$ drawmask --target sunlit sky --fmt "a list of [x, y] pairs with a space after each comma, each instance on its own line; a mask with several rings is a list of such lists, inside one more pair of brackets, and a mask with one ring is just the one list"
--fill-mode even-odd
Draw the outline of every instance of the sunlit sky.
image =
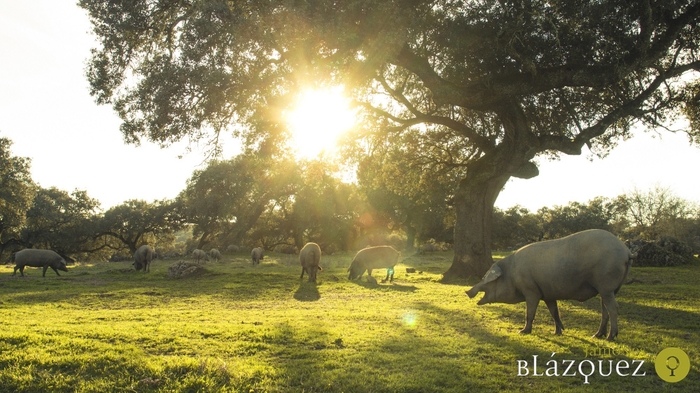
[[332, 89], [306, 90], [301, 93], [297, 102], [290, 113], [286, 116], [286, 120], [289, 124], [293, 136], [290, 144], [295, 150], [297, 156], [305, 158], [314, 158], [324, 151], [332, 150], [341, 134], [351, 129], [355, 123], [355, 114], [350, 108], [349, 100], [345, 97], [342, 85]]
[[[32, 158], [32, 178], [43, 187], [56, 187], [68, 191], [76, 189], [86, 190], [90, 196], [99, 200], [105, 209], [129, 199], [151, 200], [175, 197], [195, 169], [201, 168], [205, 152], [196, 146], [181, 159], [186, 147], [183, 143], [164, 150], [147, 142], [140, 146], [124, 145], [119, 128], [120, 121], [110, 107], [96, 105], [90, 96], [84, 70], [90, 49], [96, 46], [86, 14], [73, 1], [39, 0], [0, 0], [0, 136], [13, 140], [12, 155]], [[596, 196], [612, 197], [637, 189], [644, 191], [656, 186], [670, 188], [677, 196], [700, 203], [700, 182], [697, 174], [700, 167], [700, 148], [690, 146], [685, 135], [662, 132], [662, 139], [642, 132], [634, 138], [620, 145], [605, 159], [588, 160], [587, 150], [580, 156], [566, 156], [556, 162], [540, 161], [540, 176], [527, 180], [511, 179], [495, 204], [503, 209], [518, 204], [533, 210], [543, 206], [564, 205], [572, 201], [585, 202]], [[236, 154], [236, 143], [228, 141], [224, 155]]]

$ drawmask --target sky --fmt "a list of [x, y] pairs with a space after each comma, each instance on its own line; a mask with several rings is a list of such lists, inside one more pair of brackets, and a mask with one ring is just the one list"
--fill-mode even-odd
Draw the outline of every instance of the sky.
[[[75, 4], [76, 0], [0, 0], [0, 136], [13, 140], [12, 155], [31, 158], [32, 179], [43, 187], [56, 187], [70, 192], [75, 189], [86, 190], [88, 195], [99, 200], [104, 210], [130, 199], [154, 200], [174, 197], [182, 190], [194, 170], [203, 168], [204, 150], [194, 145], [188, 154], [183, 143], [164, 149], [145, 141], [141, 146], [124, 145], [119, 129], [120, 121], [110, 106], [98, 106], [90, 95], [84, 71], [91, 48], [97, 47], [86, 13]], [[539, 160], [540, 176], [527, 180], [513, 179], [508, 182], [495, 204], [504, 209], [518, 204], [533, 211], [543, 206], [565, 205], [573, 201], [586, 202], [597, 196], [613, 197], [636, 190], [645, 191], [658, 186], [668, 188], [676, 195], [689, 201], [700, 203], [700, 148], [691, 146], [684, 134], [640, 132], [634, 138], [621, 144], [604, 159], [594, 158], [591, 162], [587, 150], [580, 156], [563, 156], [560, 161]], [[235, 153], [235, 143], [228, 141], [225, 156]]]

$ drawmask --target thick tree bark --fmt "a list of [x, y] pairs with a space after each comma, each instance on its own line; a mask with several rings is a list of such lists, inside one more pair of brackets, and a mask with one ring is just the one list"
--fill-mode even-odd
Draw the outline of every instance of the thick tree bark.
[[454, 200], [456, 212], [456, 222], [454, 230], [454, 256], [452, 265], [444, 274], [444, 280], [448, 281], [454, 279], [472, 277], [480, 278], [489, 269], [493, 262], [491, 255], [491, 241], [493, 209], [497, 197], [510, 176], [504, 175], [484, 180], [472, 179], [466, 179], [462, 181]]
[[197, 247], [197, 249], [203, 249], [204, 245], [208, 244], [210, 242], [209, 237], [211, 233], [208, 231], [204, 231], [198, 242]]
[[456, 211], [456, 222], [454, 232], [454, 241], [455, 253], [452, 265], [444, 275], [444, 280], [459, 279], [470, 277], [481, 278], [493, 263], [491, 252], [491, 239], [494, 204], [500, 192], [511, 176], [526, 179], [537, 176], [539, 172], [537, 166], [530, 161], [538, 151], [538, 141], [529, 131], [530, 125], [523, 111], [517, 103], [506, 103], [497, 110], [504, 132], [505, 138], [501, 144], [467, 167], [467, 175], [460, 183], [454, 199]]
[[411, 251], [415, 249], [415, 241], [417, 230], [410, 225], [407, 225], [405, 229], [406, 235], [407, 235], [406, 246], [405, 246], [407, 251]]

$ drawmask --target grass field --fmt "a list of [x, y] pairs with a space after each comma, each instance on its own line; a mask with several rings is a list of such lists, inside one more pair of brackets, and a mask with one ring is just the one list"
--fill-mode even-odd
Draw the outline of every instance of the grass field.
[[[532, 335], [518, 335], [525, 318], [525, 304], [478, 306], [463, 293], [476, 281], [463, 285], [449, 285], [438, 282], [453, 258], [448, 252], [406, 257], [397, 268], [394, 284], [373, 284], [347, 281], [346, 273], [352, 255], [323, 256], [318, 286], [299, 279], [300, 269], [295, 256], [273, 254], [253, 268], [246, 256], [225, 256], [223, 261], [205, 263], [206, 273], [193, 278], [169, 279], [166, 268], [176, 260], [155, 260], [149, 274], [129, 270], [130, 263], [80, 263], [58, 277], [50, 270], [43, 279], [39, 269], [25, 269], [25, 278], [11, 276], [12, 266], [0, 267], [0, 392], [370, 392], [595, 391], [676, 391], [697, 392], [700, 385], [700, 263], [678, 268], [634, 268], [618, 296], [620, 307], [620, 335], [614, 344], [589, 337], [597, 330], [601, 311], [598, 297], [585, 302], [559, 302], [565, 329], [563, 336], [553, 336], [554, 324], [544, 304], [539, 308]], [[688, 377], [675, 384], [664, 382], [655, 373], [653, 361], [657, 353], [666, 347], [679, 347], [689, 355], [692, 366]], [[579, 364], [588, 358], [590, 364], [644, 361], [639, 371], [643, 376], [592, 373], [586, 385], [584, 375], [563, 376], [565, 359]], [[539, 374], [545, 371], [545, 362], [553, 360], [559, 364], [558, 376], [533, 376], [532, 360], [535, 355], [541, 360]], [[528, 376], [519, 376], [518, 359], [529, 363]], [[406, 274], [406, 266], [418, 269], [416, 273]]]

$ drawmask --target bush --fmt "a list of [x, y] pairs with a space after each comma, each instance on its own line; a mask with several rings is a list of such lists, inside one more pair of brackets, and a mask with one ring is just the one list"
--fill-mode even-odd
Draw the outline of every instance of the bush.
[[207, 271], [202, 267], [197, 264], [181, 260], [168, 267], [168, 277], [173, 278], [181, 278], [197, 276], [202, 274]]
[[633, 242], [629, 245], [633, 253], [638, 254], [633, 263], [636, 266], [652, 266], [657, 267], [676, 266], [686, 264], [692, 260], [692, 255], [690, 247], [683, 242], [675, 238], [666, 236], [655, 242], [648, 242], [641, 240]]
[[676, 238], [669, 236], [663, 236], [657, 243], [660, 247], [671, 253], [678, 255], [688, 260], [691, 260], [693, 256], [692, 249], [689, 245], [682, 241]]
[[275, 246], [273, 252], [287, 254], [299, 254], [297, 249], [294, 245], [282, 244], [280, 245]]
[[403, 251], [405, 249], [407, 240], [406, 236], [403, 234], [393, 233], [389, 235], [386, 238], [385, 244], [392, 246], [394, 248], [399, 251]]

